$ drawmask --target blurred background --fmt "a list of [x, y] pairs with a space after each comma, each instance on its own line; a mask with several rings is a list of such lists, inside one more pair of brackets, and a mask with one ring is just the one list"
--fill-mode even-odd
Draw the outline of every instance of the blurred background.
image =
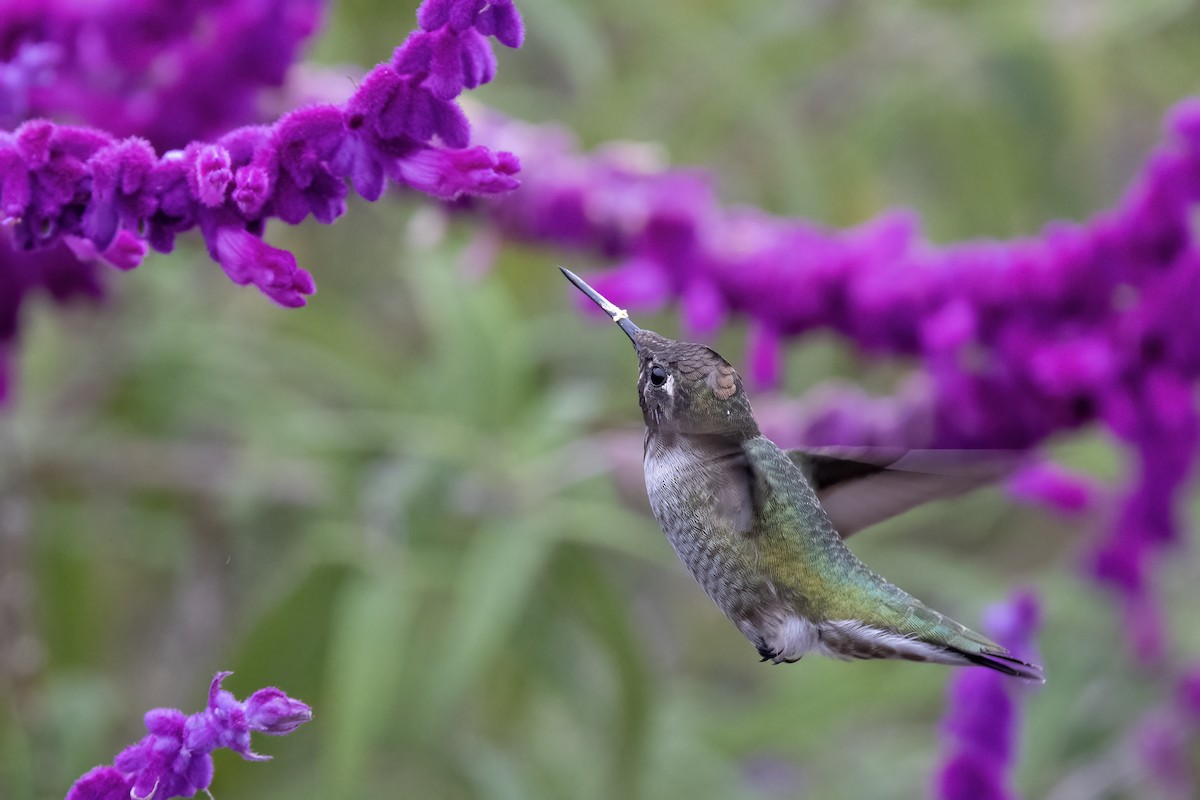
[[[142, 736], [142, 712], [157, 705], [199, 710], [214, 672], [235, 670], [225, 686], [240, 696], [273, 684], [315, 707], [316, 720], [285, 740], [255, 740], [274, 762], [249, 766], [227, 750], [216, 753], [216, 797], [616, 798], [923, 797], [937, 762], [948, 669], [907, 663], [839, 663], [812, 658], [788, 667], [765, 666], [683, 570], [654, 521], [618, 486], [641, 482], [635, 362], [623, 335], [580, 314], [555, 262], [592, 272], [607, 265], [566, 253], [507, 245], [486, 273], [463, 264], [477, 222], [459, 216], [437, 237], [438, 218], [421, 199], [395, 194], [374, 205], [356, 199], [336, 226], [271, 227], [267, 239], [294, 252], [320, 286], [308, 308], [287, 311], [230, 282], [192, 237], [125, 276], [111, 271], [107, 304], [27, 313], [18, 396], [0, 418], [0, 570], [22, 578], [4, 623], [27, 668], [0, 709], [0, 798], [59, 797], [78, 775]], [[566, 123], [588, 147], [616, 138], [661, 142], [674, 162], [711, 168], [724, 199], [837, 226], [854, 225], [892, 205], [916, 208], [936, 241], [1034, 234], [1051, 218], [1082, 219], [1114, 202], [1160, 135], [1160, 117], [1173, 101], [1200, 89], [1200, 7], [1184, 0], [1024, 0], [1007, 2], [521, 1], [529, 36], [522, 51], [501, 51], [499, 78], [472, 97], [518, 118]], [[1145, 709], [1164, 700], [1164, 683], [1127, 653], [1110, 599], [1079, 575], [1080, 552], [1104, 520], [1068, 523], [991, 490], [913, 512], [850, 540], [862, 559], [930, 604], [971, 625], [1016, 585], [1036, 588], [1046, 604], [1042, 652], [1050, 683], [1028, 696], [1015, 783], [1026, 797], [1154, 797], [1133, 732]], [[415, 1], [345, 0], [334, 4], [310, 57], [325, 66], [383, 61], [414, 25]], [[791, 345], [779, 398], [792, 398], [833, 377], [889, 392], [910, 365], [867, 361], [823, 333]], [[1188, 553], [1160, 571], [1180, 654], [1200, 654], [1200, 569]], [[1102, 432], [1085, 431], [1051, 444], [1064, 463], [1117, 483], [1126, 458]], [[736, 363], [744, 350], [745, 330], [735, 321], [710, 343]], [[672, 309], [636, 321], [670, 336], [681, 330]]]

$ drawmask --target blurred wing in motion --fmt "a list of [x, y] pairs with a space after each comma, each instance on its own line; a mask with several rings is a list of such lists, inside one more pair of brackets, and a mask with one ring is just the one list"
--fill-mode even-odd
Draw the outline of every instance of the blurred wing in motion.
[[836, 529], [844, 537], [932, 500], [957, 496], [1005, 477], [1024, 462], [1024, 454], [1016, 450], [909, 450], [894, 448], [825, 447], [806, 450], [788, 450], [787, 454], [811, 483]]

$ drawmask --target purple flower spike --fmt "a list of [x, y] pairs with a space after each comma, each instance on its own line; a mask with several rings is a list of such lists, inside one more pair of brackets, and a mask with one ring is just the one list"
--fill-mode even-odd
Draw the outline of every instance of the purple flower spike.
[[[938, 775], [935, 795], [942, 800], [1007, 800], [1015, 796], [1007, 787], [1006, 772], [1012, 760], [1017, 730], [1017, 696], [1024, 688], [997, 672], [971, 669], [962, 671], [952, 679], [947, 711], [943, 723], [948, 754]], [[1019, 592], [1010, 601], [992, 607], [985, 616], [985, 629], [1020, 658], [1034, 660], [1033, 636], [1041, 622], [1037, 599], [1030, 592]]]
[[188, 716], [175, 709], [153, 709], [145, 715], [146, 737], [118, 754], [113, 766], [97, 766], [77, 780], [66, 795], [66, 800], [127, 800], [132, 797], [144, 800], [166, 800], [177, 797], [193, 797], [197, 791], [206, 791], [213, 780], [212, 750], [225, 747], [252, 761], [270, 760], [250, 750], [250, 734], [255, 730], [275, 735], [285, 735], [312, 718], [311, 708], [274, 688], [258, 690], [244, 704], [222, 688], [220, 683], [232, 673], [220, 672], [211, 682], [206, 710]]
[[[126, 271], [140, 264], [149, 248], [170, 253], [177, 235], [200, 227], [211, 255], [235, 283], [255, 286], [279, 305], [298, 308], [315, 290], [313, 279], [290, 254], [260, 241], [270, 218], [296, 225], [310, 216], [329, 224], [346, 212], [347, 182], [368, 201], [382, 197], [388, 179], [441, 199], [506, 193], [518, 187], [516, 156], [471, 145], [471, 127], [455, 98], [495, 77], [496, 63], [487, 36], [495, 36], [510, 46], [520, 43], [520, 17], [511, 3], [476, 0], [426, 0], [418, 11], [420, 26], [395, 53], [394, 63], [375, 66], [346, 103], [310, 105], [291, 111], [271, 125], [255, 124], [259, 89], [279, 85], [302, 40], [315, 30], [323, 3], [319, 0], [230, 0], [217, 4], [123, 3], [55, 4], [0, 18], [0, 94], [0, 119], [20, 127], [0, 133], [0, 222], [7, 228], [12, 250], [73, 252], [85, 263], [73, 272], [93, 280], [92, 264], [102, 261]], [[42, 275], [8, 266], [20, 258], [0, 256], [0, 289], [8, 290], [0, 304], [0, 398], [9, 395], [11, 352], [23, 297], [43, 287], [57, 300], [72, 295], [66, 269]], [[60, 125], [48, 119], [23, 120], [26, 112], [52, 117], [60, 113], [98, 127]], [[194, 36], [196, 30], [219, 31], [220, 35]]]
[[[43, 119], [26, 123], [11, 136], [0, 134], [0, 202], [18, 245], [27, 249], [47, 246], [65, 235], [90, 239], [100, 252], [107, 249], [120, 229], [145, 230], [148, 242], [158, 250], [171, 250], [175, 235], [198, 225], [206, 230], [226, 225], [258, 230], [271, 215], [294, 225], [310, 215], [329, 223], [345, 212], [346, 176], [368, 200], [381, 196], [385, 176], [447, 200], [462, 194], [497, 194], [517, 187], [515, 156], [468, 146], [470, 129], [465, 116], [453, 100], [462, 91], [492, 79], [495, 65], [487, 39], [472, 26], [485, 4], [476, 0], [448, 0], [431, 4], [422, 25], [445, 19], [441, 25], [414, 33], [397, 55], [396, 66], [378, 65], [344, 107], [316, 105], [290, 112], [273, 125], [241, 128], [212, 143], [197, 141], [157, 158], [148, 142], [140, 139], [115, 140], [104, 131], [55, 125]], [[284, 291], [288, 299], [274, 298], [293, 306], [297, 297]]]

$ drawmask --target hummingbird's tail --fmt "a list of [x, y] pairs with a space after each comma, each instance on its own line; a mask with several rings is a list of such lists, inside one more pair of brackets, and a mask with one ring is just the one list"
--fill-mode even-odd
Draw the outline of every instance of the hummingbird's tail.
[[1006, 675], [1033, 682], [1045, 683], [1042, 667], [1017, 659], [1003, 646], [934, 610], [889, 584], [882, 584], [894, 593], [890, 603], [881, 607], [891, 612], [890, 619], [878, 619], [838, 628], [842, 636], [856, 639], [860, 650], [863, 642], [874, 642], [878, 651], [880, 644], [888, 645], [881, 655], [868, 649], [866, 656], [856, 653], [854, 643], [843, 649], [853, 657], [895, 657], [953, 665], [986, 667]]
[[996, 651], [984, 650], [980, 652], [971, 652], [952, 647], [946, 647], [950, 652], [964, 660], [962, 663], [986, 667], [1010, 676], [1039, 683], [1045, 683], [1045, 678], [1041, 667], [1015, 658], [1006, 651]]

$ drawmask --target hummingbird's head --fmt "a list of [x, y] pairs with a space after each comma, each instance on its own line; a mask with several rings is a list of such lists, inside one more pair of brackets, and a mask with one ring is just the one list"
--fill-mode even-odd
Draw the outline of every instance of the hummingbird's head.
[[606, 312], [631, 339], [640, 362], [638, 385], [639, 400], [646, 426], [652, 431], [688, 434], [721, 434], [747, 437], [757, 435], [758, 429], [740, 378], [734, 368], [720, 355], [705, 345], [675, 341], [639, 327], [630, 320], [626, 311], [615, 306], [572, 272], [560, 267], [566, 277]]

